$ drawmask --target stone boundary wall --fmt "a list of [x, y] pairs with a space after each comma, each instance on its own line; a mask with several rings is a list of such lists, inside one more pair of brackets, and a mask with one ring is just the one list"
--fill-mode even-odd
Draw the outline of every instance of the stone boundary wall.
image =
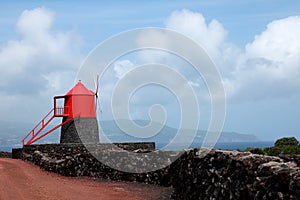
[[174, 188], [177, 199], [253, 199], [287, 199], [300, 199], [300, 170], [298, 164], [290, 161], [286, 162], [282, 159], [278, 157], [267, 156], [252, 154], [248, 152], [244, 153], [233, 151], [212, 151], [203, 158], [199, 158], [199, 149], [193, 149], [186, 152], [178, 161], [172, 172], [172, 184]]
[[8, 152], [4, 152], [0, 151], [0, 158], [11, 158], [12, 157], [12, 153]]
[[[265, 156], [248, 153], [244, 153], [233, 151], [226, 151], [212, 150], [204, 157], [200, 157], [202, 149], [188, 149], [174, 162], [170, 165], [162, 169], [153, 172], [145, 173], [126, 173], [111, 168], [98, 161], [81, 146], [45, 145], [35, 145], [31, 146], [26, 146], [22, 149], [17, 149], [13, 151], [13, 157], [29, 161], [37, 165], [46, 170], [58, 173], [65, 176], [84, 176], [99, 177], [112, 180], [133, 181], [166, 186], [171, 186], [174, 188], [173, 199], [235, 199], [300, 199], [300, 173], [299, 164], [293, 160], [288, 160], [277, 157]], [[101, 156], [113, 156], [112, 162], [117, 162], [127, 167], [137, 164], [123, 158], [127, 151], [114, 150], [108, 145], [105, 149], [102, 145], [101, 150]], [[163, 157], [178, 153], [169, 151], [153, 151]], [[162, 162], [168, 162], [166, 158], [159, 160], [153, 160], [153, 163]], [[130, 148], [131, 151], [140, 151], [142, 150]], [[144, 159], [154, 159], [148, 157]], [[143, 151], [150, 150], [145, 148]]]
[[[71, 156], [84, 153], [85, 154], [89, 152], [89, 150], [93, 151], [112, 150], [118, 151], [122, 150], [129, 151], [136, 151], [147, 152], [154, 151], [155, 149], [155, 143], [153, 142], [137, 142], [135, 143], [115, 143], [113, 144], [109, 143], [105, 143], [87, 144], [85, 145], [76, 143], [70, 144], [72, 143], [66, 144], [50, 144], [30, 145], [26, 145], [22, 148], [20, 148], [12, 149], [12, 157], [22, 159], [22, 157], [23, 153], [28, 154], [32, 154], [36, 151], [39, 151], [43, 153], [48, 154], [48, 156], [55, 158], [64, 158], [67, 156]], [[86, 145], [88, 149], [87, 151]]]

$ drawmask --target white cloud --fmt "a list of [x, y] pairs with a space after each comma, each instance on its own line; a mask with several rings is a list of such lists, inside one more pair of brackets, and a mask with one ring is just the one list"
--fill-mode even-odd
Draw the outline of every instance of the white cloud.
[[119, 80], [121, 78], [127, 73], [136, 67], [131, 61], [127, 60], [119, 60], [121, 61], [117, 61], [114, 63], [114, 67], [115, 75]]
[[[76, 71], [80, 64], [82, 59], [80, 52], [81, 40], [73, 31], [63, 32], [54, 29], [53, 25], [55, 18], [55, 13], [45, 8], [38, 8], [31, 10], [25, 10], [20, 16], [16, 24], [16, 29], [20, 36], [18, 40], [12, 40], [0, 46], [0, 67], [1, 71], [0, 76], [0, 98], [6, 100], [5, 105], [6, 108], [14, 107], [14, 110], [20, 109], [20, 113], [27, 111], [22, 106], [26, 100], [30, 107], [34, 108], [37, 107], [47, 99], [51, 103], [53, 95], [59, 95], [67, 90], [74, 81]], [[0, 105], [1, 112], [7, 109]], [[14, 98], [14, 101], [8, 100]], [[21, 107], [16, 107], [17, 104]]]
[[298, 89], [300, 85], [300, 25], [300, 16], [294, 16], [274, 21], [268, 24], [266, 30], [255, 36], [254, 41], [246, 45], [244, 49], [239, 49], [233, 44], [227, 41], [227, 35], [228, 31], [224, 29], [221, 23], [216, 20], [208, 22], [201, 13], [193, 12], [185, 9], [180, 11], [176, 11], [171, 14], [166, 21], [166, 28], [172, 29], [188, 36], [204, 47], [207, 52], [219, 69], [224, 80], [223, 82], [228, 98], [235, 101], [245, 100], [262, 99], [272, 97], [277, 97], [288, 96], [298, 94]]
[[21, 15], [17, 23], [17, 28], [20, 34], [21, 34], [25, 37], [40, 42], [39, 39], [43, 39], [48, 33], [53, 23], [54, 17], [54, 13], [44, 8], [36, 8], [38, 9], [30, 10], [25, 10]]
[[[201, 45], [211, 58], [215, 60], [217, 65], [222, 66], [223, 62], [228, 62], [228, 57], [231, 57], [231, 55], [236, 53], [236, 49], [233, 45], [226, 42], [227, 32], [224, 28], [221, 23], [214, 19], [208, 23], [202, 14], [185, 9], [181, 10], [172, 12], [170, 16], [165, 20], [165, 27], [168, 29], [173, 30], [182, 34], [192, 39], [196, 42]], [[169, 49], [170, 46], [176, 45], [176, 41], [172, 41], [167, 34], [165, 34], [161, 31], [151, 31], [147, 30], [147, 31], [141, 33], [136, 41], [139, 46], [158, 46], [164, 49]], [[157, 51], [140, 51], [140, 60], [150, 63], [160, 63], [164, 62], [170, 58], [170, 53], [156, 50]], [[222, 57], [223, 54], [226, 54], [226, 56]], [[221, 60], [218, 58], [222, 58]]]
[[[24, 11], [17, 21], [17, 29], [20, 34], [21, 38], [20, 40], [13, 40], [2, 46], [0, 50], [0, 64], [1, 74], [0, 93], [24, 94], [25, 96], [30, 90], [34, 95], [46, 89], [47, 89], [51, 76], [55, 72], [73, 70], [80, 65], [81, 57], [79, 51], [79, 41], [76, 35], [71, 32], [57, 32], [51, 28], [54, 20], [54, 13], [44, 8], [36, 8], [38, 9]], [[56, 73], [55, 76], [61, 77], [61, 79], [65, 78]]]
[[246, 53], [249, 58], [253, 58], [262, 57], [268, 60], [271, 60], [278, 63], [282, 62], [286, 63], [291, 64], [297, 60], [299, 63], [300, 47], [300, 41], [299, 37], [300, 33], [300, 29], [299, 25], [300, 21], [300, 16], [294, 16], [283, 19], [277, 20], [272, 22], [267, 25], [267, 29], [259, 35], [255, 36], [255, 40], [251, 43], [246, 45]]
[[[235, 70], [236, 66], [240, 59], [241, 51], [234, 44], [227, 42], [227, 30], [225, 30], [221, 23], [214, 19], [208, 23], [202, 14], [185, 9], [172, 12], [165, 22], [165, 27], [178, 32], [188, 37], [189, 37], [203, 47], [206, 52], [216, 65], [220, 71], [223, 77], [228, 78], [232, 77]], [[200, 75], [194, 72], [188, 70], [193, 67], [187, 63], [183, 62], [182, 58], [178, 59], [178, 55], [175, 60], [175, 56], [167, 52], [155, 50], [152, 51], [148, 50], [144, 50], [139, 53], [139, 63], [155, 63], [166, 64], [173, 67], [182, 74], [186, 75], [188, 74], [189, 81], [199, 84], [199, 80], [202, 81]], [[146, 45], [145, 41], [154, 45], [157, 43], [164, 48], [175, 46], [177, 41], [173, 41], [162, 32], [157, 32], [153, 31], [142, 34], [137, 39], [137, 41], [141, 46]]]
[[238, 98], [242, 97], [246, 99], [260, 99], [272, 97], [282, 98], [283, 97], [288, 97], [292, 95], [299, 94], [300, 80], [300, 37], [300, 17], [295, 16], [273, 21], [268, 24], [267, 28], [260, 34], [255, 37], [254, 41], [246, 45], [244, 54], [239, 58], [241, 61], [236, 67], [233, 79], [226, 81], [231, 91], [230, 92], [234, 98]]
[[168, 18], [165, 23], [166, 28], [172, 29], [181, 33], [191, 38], [203, 46], [210, 56], [214, 58], [219, 56], [224, 44], [227, 35], [227, 31], [223, 27], [221, 23], [216, 20], [213, 20], [209, 23], [207, 23], [204, 17], [201, 13], [193, 12], [189, 10], [184, 9], [180, 11], [174, 11]]

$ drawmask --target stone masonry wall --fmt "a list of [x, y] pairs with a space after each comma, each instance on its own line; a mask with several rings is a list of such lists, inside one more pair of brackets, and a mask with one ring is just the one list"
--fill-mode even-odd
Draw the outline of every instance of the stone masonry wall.
[[9, 152], [4, 152], [0, 151], [0, 158], [11, 158], [12, 156], [13, 155]]
[[[27, 146], [21, 150], [16, 150], [14, 154], [21, 156], [22, 159], [32, 162], [46, 170], [51, 171], [67, 176], [86, 176], [99, 177], [114, 180], [119, 180], [134, 181], [153, 184], [158, 184], [164, 186], [171, 186], [175, 189], [172, 198], [176, 199], [244, 199], [300, 199], [300, 173], [299, 166], [296, 162], [276, 157], [265, 156], [248, 153], [243, 153], [232, 151], [211, 151], [204, 157], [200, 157], [202, 149], [189, 149], [184, 151], [180, 158], [167, 167], [153, 172], [145, 173], [127, 173], [113, 169], [103, 164], [97, 160], [83, 148], [75, 145], [67, 147], [36, 145], [34, 146]], [[126, 151], [114, 150], [109, 146], [101, 147], [101, 156], [113, 157], [112, 162], [118, 162], [127, 167], [137, 165], [124, 158]], [[167, 158], [174, 152], [162, 151], [154, 151], [155, 153]], [[160, 160], [153, 160], [154, 165], [160, 162], [168, 162], [166, 158]], [[142, 151], [147, 152], [147, 149], [142, 150], [131, 148], [130, 151]], [[154, 159], [145, 156], [145, 159]], [[142, 163], [147, 160], [141, 160]]]
[[[78, 117], [74, 119], [73, 119], [61, 127], [61, 135], [60, 142], [61, 144], [66, 143], [90, 143], [92, 144], [99, 143], [99, 137], [98, 122], [96, 118], [84, 118]], [[67, 117], [62, 120], [67, 120]]]
[[217, 200], [237, 199], [300, 199], [300, 173], [299, 166], [294, 162], [284, 162], [281, 158], [275, 157], [258, 155], [249, 153], [242, 153], [231, 151], [212, 151], [203, 158], [199, 158], [199, 149], [193, 149], [186, 152], [186, 154], [177, 160], [176, 167], [172, 169], [172, 184], [175, 190], [175, 199], [219, 199]]

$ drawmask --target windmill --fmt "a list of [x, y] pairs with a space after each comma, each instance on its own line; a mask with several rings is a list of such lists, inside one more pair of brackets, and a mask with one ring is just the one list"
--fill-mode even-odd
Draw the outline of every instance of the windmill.
[[[54, 96], [54, 106], [44, 118], [26, 135], [22, 141], [22, 145], [29, 145], [39, 140], [60, 127], [61, 127], [61, 132], [60, 143], [99, 143], [99, 136], [98, 123], [96, 113], [97, 103], [102, 113], [98, 96], [98, 82], [99, 76], [97, 76], [97, 84], [95, 84], [95, 91], [92, 91], [85, 87], [83, 83], [79, 80], [77, 84], [68, 92], [62, 96]], [[44, 133], [43, 132], [45, 129], [55, 117], [63, 117], [62, 122], [50, 130]], [[64, 99], [64, 106], [57, 106], [57, 99]]]

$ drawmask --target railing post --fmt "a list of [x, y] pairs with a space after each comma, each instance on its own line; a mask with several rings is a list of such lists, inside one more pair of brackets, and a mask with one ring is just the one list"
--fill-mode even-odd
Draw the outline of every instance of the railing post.
[[56, 97], [54, 97], [54, 116], [56, 116]]

